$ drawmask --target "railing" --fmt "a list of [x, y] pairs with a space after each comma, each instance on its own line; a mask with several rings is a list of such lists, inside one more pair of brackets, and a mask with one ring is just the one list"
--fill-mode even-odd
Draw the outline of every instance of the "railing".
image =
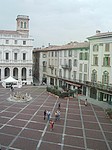
[[112, 91], [112, 85], [103, 84], [95, 82], [91, 82], [87, 81], [83, 83], [85, 84], [85, 85], [97, 88], [98, 89], [108, 91]]
[[70, 65], [62, 65], [62, 68], [65, 69], [72, 69], [72, 66]]
[[49, 68], [54, 69], [54, 65], [49, 65]]

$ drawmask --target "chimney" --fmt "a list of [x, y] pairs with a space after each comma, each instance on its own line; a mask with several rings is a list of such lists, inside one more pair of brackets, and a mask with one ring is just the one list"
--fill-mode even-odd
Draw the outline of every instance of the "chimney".
[[100, 34], [100, 30], [96, 30], [96, 34]]

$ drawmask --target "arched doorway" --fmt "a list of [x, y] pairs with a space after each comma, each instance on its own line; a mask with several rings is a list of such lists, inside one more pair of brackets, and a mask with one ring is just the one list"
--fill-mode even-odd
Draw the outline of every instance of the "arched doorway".
[[13, 77], [18, 80], [18, 68], [14, 68], [13, 71]]
[[95, 87], [91, 87], [90, 92], [90, 97], [96, 99], [97, 97], [97, 91]]
[[86, 86], [83, 86], [83, 95], [87, 96], [86, 95]]
[[7, 66], [7, 68], [5, 68], [4, 72], [5, 78], [8, 78], [10, 75], [10, 70]]
[[24, 80], [26, 80], [26, 68], [22, 68], [22, 75], [21, 79]]

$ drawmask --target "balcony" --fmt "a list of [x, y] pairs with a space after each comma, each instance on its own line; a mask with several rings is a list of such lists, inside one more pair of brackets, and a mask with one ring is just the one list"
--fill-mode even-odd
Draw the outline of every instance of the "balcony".
[[71, 70], [72, 68], [72, 66], [70, 65], [62, 65], [63, 70], [64, 69], [68, 69]]
[[54, 69], [54, 65], [49, 65], [49, 68]]
[[112, 92], [112, 85], [103, 84], [96, 82], [92, 82], [86, 81], [83, 83], [87, 86], [95, 87], [96, 88], [100, 90], [111, 92]]

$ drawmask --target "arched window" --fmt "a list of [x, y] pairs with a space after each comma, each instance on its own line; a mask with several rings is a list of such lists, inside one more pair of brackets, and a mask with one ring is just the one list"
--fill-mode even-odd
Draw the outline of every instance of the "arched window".
[[24, 22], [24, 28], [26, 28], [26, 22]]
[[104, 71], [102, 77], [102, 83], [104, 84], [108, 84], [109, 82], [109, 73], [106, 71]]
[[91, 76], [91, 80], [92, 82], [96, 82], [97, 80], [97, 71], [94, 69], [92, 72]]
[[18, 68], [14, 68], [13, 71], [13, 77], [18, 80]]
[[21, 22], [21, 28], [23, 28], [23, 22]]
[[27, 72], [25, 71], [27, 71], [26, 68], [22, 68], [22, 73], [21, 71], [22, 75], [22, 80], [26, 80], [26, 78]]
[[10, 75], [10, 70], [7, 66], [7, 68], [5, 68], [4, 72], [5, 78], [9, 77]]

